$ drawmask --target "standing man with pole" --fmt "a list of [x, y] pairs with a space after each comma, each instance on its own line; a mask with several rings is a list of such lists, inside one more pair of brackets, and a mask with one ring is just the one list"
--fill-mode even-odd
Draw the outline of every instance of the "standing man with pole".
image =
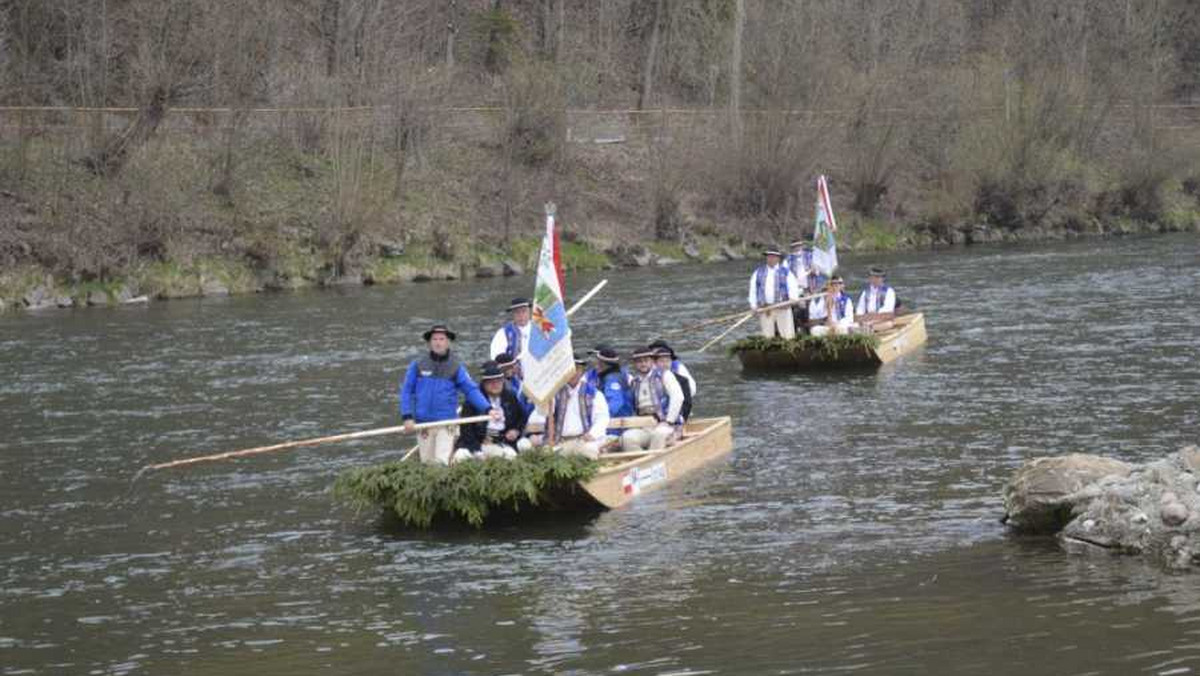
[[795, 336], [794, 322], [791, 307], [786, 307], [763, 311], [761, 309], [777, 303], [796, 300], [800, 297], [797, 281], [788, 268], [781, 264], [782, 256], [781, 252], [773, 248], [769, 248], [763, 252], [765, 263], [757, 268], [750, 278], [748, 300], [751, 309], [758, 312], [762, 335], [769, 338], [777, 335], [789, 340]]
[[[442, 324], [436, 324], [422, 335], [428, 346], [428, 353], [410, 364], [400, 391], [399, 409], [407, 431], [411, 431], [416, 424], [457, 418], [458, 398], [462, 393], [474, 409], [481, 412], [488, 411], [493, 421], [502, 419], [500, 411], [495, 410], [468, 373], [466, 368], [451, 354], [450, 345], [457, 335]], [[421, 462], [449, 464], [455, 449], [456, 430], [444, 426], [434, 429], [421, 431], [417, 438]]]

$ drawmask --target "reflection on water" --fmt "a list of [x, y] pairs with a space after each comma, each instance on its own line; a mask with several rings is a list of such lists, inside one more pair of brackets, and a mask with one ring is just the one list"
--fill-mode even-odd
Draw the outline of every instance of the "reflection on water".
[[[700, 380], [699, 414], [732, 414], [736, 449], [729, 460], [618, 511], [567, 519], [511, 520], [490, 531], [411, 532], [376, 514], [356, 514], [332, 502], [327, 489], [340, 470], [402, 455], [406, 440], [383, 438], [152, 475], [129, 490], [132, 473], [145, 463], [293, 438], [395, 424], [394, 385], [430, 322], [446, 319], [461, 332], [459, 350], [469, 364], [478, 362], [510, 296], [527, 294], [528, 278], [153, 304], [147, 307], [6, 317], [0, 323], [0, 673], [297, 673], [321, 668], [352, 673], [801, 673], [858, 670], [881, 673], [1189, 673], [1197, 668], [1200, 595], [1191, 576], [1166, 575], [1135, 560], [1063, 554], [1052, 541], [1010, 539], [998, 524], [1000, 486], [1022, 460], [1045, 452], [1090, 451], [1141, 461], [1195, 442], [1200, 423], [1200, 367], [1196, 351], [1200, 250], [1194, 235], [1157, 238], [848, 258], [852, 272], [879, 261], [892, 270], [892, 283], [926, 312], [931, 343], [920, 353], [873, 372], [743, 377], [735, 361], [718, 352], [683, 356]], [[626, 350], [665, 330], [738, 309], [749, 264], [622, 271], [575, 322], [579, 345], [610, 339]], [[567, 281], [577, 295], [601, 277], [583, 274]], [[683, 342], [694, 349], [717, 330]]]

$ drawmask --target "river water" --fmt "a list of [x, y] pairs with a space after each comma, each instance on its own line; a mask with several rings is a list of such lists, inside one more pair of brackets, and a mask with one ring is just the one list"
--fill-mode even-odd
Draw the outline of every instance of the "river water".
[[[733, 416], [735, 447], [730, 459], [619, 510], [588, 517], [509, 523], [488, 531], [414, 532], [334, 503], [328, 487], [345, 468], [398, 457], [406, 440], [385, 438], [153, 474], [129, 483], [140, 465], [190, 455], [396, 424], [394, 387], [431, 321], [446, 319], [461, 332], [458, 348], [470, 363], [478, 362], [509, 298], [531, 292], [529, 278], [182, 301], [121, 308], [5, 316], [0, 329], [0, 674], [338, 673], [473, 674], [1025, 673], [1030, 674], [1200, 672], [1200, 585], [1194, 575], [1170, 575], [1134, 559], [1065, 554], [1052, 541], [1013, 538], [1000, 526], [1002, 484], [1025, 458], [1081, 450], [1142, 462], [1200, 440], [1200, 361], [1197, 356], [1200, 238], [1175, 236], [843, 258], [848, 270], [884, 263], [901, 295], [927, 313], [928, 347], [877, 372], [746, 378], [725, 354], [682, 354], [700, 383], [696, 413]], [[666, 329], [740, 308], [751, 263], [610, 272], [609, 288], [575, 317], [579, 345], [608, 340], [626, 349]], [[578, 296], [601, 275], [569, 277], [569, 295]], [[695, 349], [708, 333], [679, 344]]]

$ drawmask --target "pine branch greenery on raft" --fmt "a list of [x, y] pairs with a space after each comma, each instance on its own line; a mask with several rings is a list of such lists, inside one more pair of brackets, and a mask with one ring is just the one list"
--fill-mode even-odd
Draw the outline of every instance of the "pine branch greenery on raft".
[[786, 352], [793, 355], [803, 352], [810, 352], [820, 359], [831, 361], [836, 360], [841, 352], [845, 351], [876, 348], [880, 342], [874, 334], [854, 333], [855, 334], [819, 336], [806, 335], [788, 339], [777, 337], [752, 336], [739, 340], [730, 346], [729, 353], [735, 355], [744, 352]]
[[391, 509], [405, 523], [422, 528], [428, 528], [436, 516], [442, 514], [463, 519], [479, 528], [493, 508], [510, 508], [516, 510], [525, 505], [536, 505], [552, 488], [592, 478], [600, 468], [598, 462], [576, 454], [563, 455], [540, 449], [520, 453], [515, 459], [493, 458], [458, 462], [450, 466], [409, 461], [398, 461], [345, 471], [335, 482], [334, 495], [359, 510], [376, 507]]

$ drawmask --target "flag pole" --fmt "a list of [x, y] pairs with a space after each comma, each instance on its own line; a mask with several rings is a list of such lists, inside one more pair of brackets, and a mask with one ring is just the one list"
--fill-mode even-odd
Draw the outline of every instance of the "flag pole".
[[571, 317], [579, 309], [602, 289], [608, 283], [608, 279], [603, 279], [569, 309], [566, 312], [567, 317]]

